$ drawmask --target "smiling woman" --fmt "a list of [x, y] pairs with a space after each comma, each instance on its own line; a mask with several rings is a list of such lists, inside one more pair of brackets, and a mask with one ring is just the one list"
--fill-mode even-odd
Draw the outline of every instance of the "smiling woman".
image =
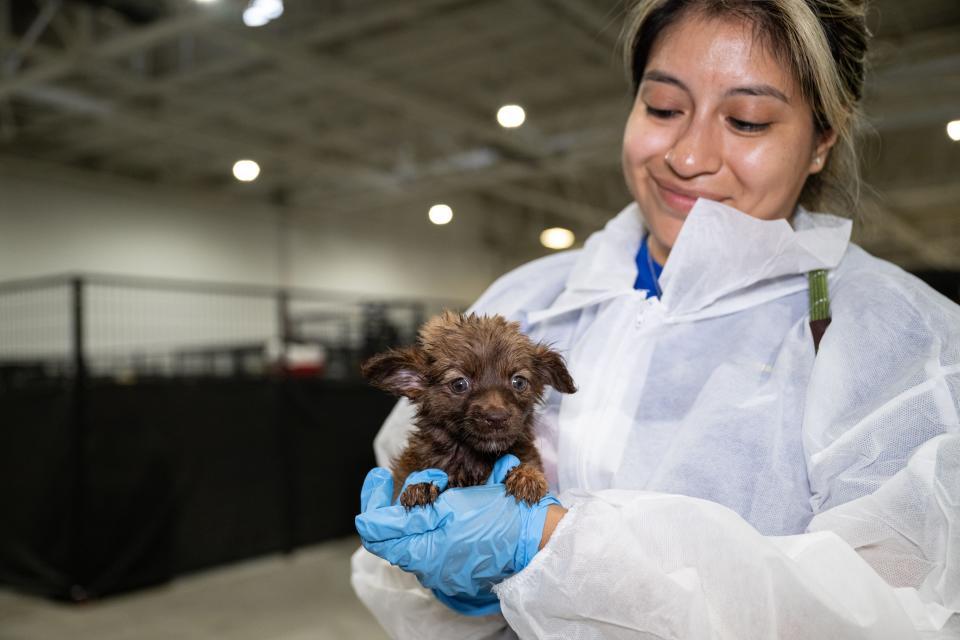
[[[557, 254], [521, 267], [498, 280], [472, 307], [477, 313], [502, 314], [564, 355], [579, 391], [573, 395], [548, 394], [537, 418], [537, 444], [551, 491], [560, 495], [531, 526], [492, 473], [483, 493], [472, 487], [446, 489], [439, 499], [445, 509], [403, 511], [378, 484], [382, 470], [368, 476], [363, 511], [356, 519], [364, 546], [354, 557], [353, 586], [393, 637], [404, 638], [854, 638], [868, 640], [960, 636], [960, 558], [949, 540], [960, 519], [960, 309], [899, 268], [871, 256], [849, 241], [858, 182], [852, 145], [867, 35], [861, 0], [639, 0], [627, 29], [628, 62], [636, 95], [623, 137], [622, 168], [634, 200], [578, 251]], [[398, 454], [416, 414], [401, 402], [382, 428], [375, 447], [382, 465]], [[451, 612], [488, 613], [500, 609], [502, 616], [459, 617]], [[503, 524], [524, 522], [522, 535]]]
[[[723, 2], [691, 3], [645, 3], [633, 20], [629, 37], [636, 44], [629, 61], [637, 96], [624, 133], [623, 166], [627, 186], [645, 214], [650, 233], [648, 250], [657, 262], [664, 264], [687, 214], [698, 197], [722, 202], [759, 219], [791, 218], [798, 202], [812, 208], [832, 204], [848, 212], [855, 204], [858, 180], [850, 142], [863, 72], [848, 72], [847, 82], [837, 73], [831, 74], [830, 46], [821, 30], [800, 28], [817, 20], [812, 10], [800, 11], [793, 2], [771, 2], [765, 10], [744, 2], [736, 12]], [[859, 38], [860, 52], [851, 52], [853, 59], [862, 59], [865, 40]], [[838, 159], [830, 159], [837, 139], [842, 140]], [[835, 167], [825, 182], [819, 175], [828, 166]], [[798, 40], [806, 53], [792, 54]]]
[[[756, 54], [775, 63], [781, 76], [798, 92], [793, 97], [803, 102], [811, 111], [815, 133], [820, 135], [832, 133], [836, 141], [829, 160], [822, 158], [823, 169], [812, 173], [801, 191], [799, 203], [809, 209], [853, 213], [857, 205], [860, 181], [854, 138], [863, 121], [858, 102], [862, 96], [868, 33], [865, 26], [865, 3], [861, 0], [820, 0], [813, 2], [790, 0], [771, 0], [767, 2], [740, 2], [728, 0], [655, 0], [637, 3], [627, 21], [624, 33], [624, 63], [636, 95], [646, 72], [656, 68], [648, 62], [655, 46], [667, 38], [671, 28], [688, 16], [704, 21], [733, 23], [749, 30], [743, 44], [751, 50], [762, 49]], [[761, 93], [787, 95], [780, 87], [768, 86]], [[690, 59], [701, 65], [706, 60], [698, 59], [690, 52]], [[748, 88], [746, 96], [755, 92]], [[710, 59], [711, 64], [722, 60]]]

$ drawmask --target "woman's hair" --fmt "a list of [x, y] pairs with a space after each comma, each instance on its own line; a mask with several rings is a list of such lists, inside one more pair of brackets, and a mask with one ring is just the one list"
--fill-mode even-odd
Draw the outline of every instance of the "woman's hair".
[[844, 215], [855, 215], [858, 209], [860, 188], [859, 164], [854, 142], [855, 136], [863, 121], [858, 105], [862, 95], [866, 50], [869, 33], [866, 26], [864, 0], [638, 0], [627, 18], [623, 32], [624, 62], [636, 95], [651, 50], [658, 36], [687, 14], [743, 20], [752, 25], [755, 34], [793, 74], [805, 99], [812, 109], [815, 129], [818, 134], [833, 130], [838, 138], [822, 171], [808, 177], [800, 196], [800, 204], [811, 210], [829, 211]]

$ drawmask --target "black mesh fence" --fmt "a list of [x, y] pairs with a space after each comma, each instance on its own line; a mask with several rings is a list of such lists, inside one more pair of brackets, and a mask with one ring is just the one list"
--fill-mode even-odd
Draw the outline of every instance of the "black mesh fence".
[[444, 308], [461, 308], [462, 302], [442, 300], [375, 300], [329, 292], [100, 276], [96, 277], [50, 278], [0, 284], [0, 385], [68, 378], [82, 365], [87, 376], [130, 382], [146, 378], [267, 376], [281, 372], [340, 380], [357, 378], [361, 359], [390, 346], [411, 342], [424, 318]]
[[61, 381], [72, 374], [75, 363], [72, 332], [71, 283], [65, 279], [43, 279], [8, 284], [0, 287], [0, 386]]

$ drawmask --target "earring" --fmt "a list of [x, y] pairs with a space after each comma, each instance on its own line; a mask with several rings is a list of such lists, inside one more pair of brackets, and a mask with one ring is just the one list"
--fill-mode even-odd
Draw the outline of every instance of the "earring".
[[816, 164], [820, 164], [821, 162], [821, 158], [820, 156], [816, 156], [814, 159], [814, 161]]

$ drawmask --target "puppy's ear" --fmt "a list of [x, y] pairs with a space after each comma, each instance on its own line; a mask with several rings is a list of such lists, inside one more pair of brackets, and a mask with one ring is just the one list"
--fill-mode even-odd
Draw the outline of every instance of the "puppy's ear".
[[534, 367], [538, 375], [551, 386], [562, 393], [575, 393], [577, 389], [573, 380], [568, 371], [562, 356], [545, 345], [539, 343], [536, 348]]
[[425, 363], [419, 350], [413, 347], [398, 349], [391, 349], [383, 353], [371, 357], [362, 364], [361, 369], [363, 376], [372, 384], [378, 388], [399, 396], [404, 396], [415, 401], [426, 388], [426, 379], [424, 375], [424, 369]]

